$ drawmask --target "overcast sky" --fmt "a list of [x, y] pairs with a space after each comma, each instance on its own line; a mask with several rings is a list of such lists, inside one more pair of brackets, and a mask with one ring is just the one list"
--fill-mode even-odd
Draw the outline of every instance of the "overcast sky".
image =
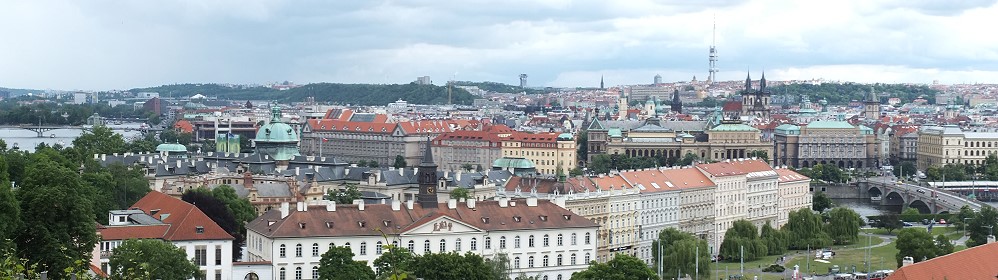
[[0, 11], [0, 86], [41, 89], [122, 89], [185, 82], [260, 83], [288, 80], [298, 83], [323, 82], [354, 83], [407, 83], [429, 74], [437, 85], [449, 79], [518, 83], [518, 74], [527, 73], [529, 86], [596, 86], [604, 75], [607, 85], [651, 83], [653, 75], [660, 74], [667, 81], [706, 79], [713, 19], [716, 15], [719, 80], [744, 79], [747, 68], [755, 78], [765, 69], [767, 78], [777, 80], [818, 78], [863, 82], [969, 83], [998, 81], [998, 5], [994, 1], [868, 0], [804, 1], [751, 0], [601, 1], [542, 0], [284, 1], [232, 0], [129, 1], [121, 0], [3, 0]]

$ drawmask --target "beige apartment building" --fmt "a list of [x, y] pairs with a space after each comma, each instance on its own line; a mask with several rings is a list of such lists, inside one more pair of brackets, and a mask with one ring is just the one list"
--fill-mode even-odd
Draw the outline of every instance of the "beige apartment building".
[[455, 171], [470, 167], [476, 170], [490, 170], [495, 160], [503, 157], [502, 144], [504, 139], [508, 139], [516, 132], [504, 125], [489, 125], [480, 131], [474, 130], [459, 130], [441, 134], [433, 140], [433, 150], [434, 160], [439, 166], [440, 170], [448, 170]]
[[800, 209], [812, 209], [812, 196], [810, 190], [810, 178], [809, 178], [789, 169], [781, 168], [775, 170], [779, 177], [779, 209], [776, 222], [771, 225], [775, 228], [778, 229], [787, 223], [790, 212]]
[[567, 174], [577, 166], [577, 152], [575, 139], [573, 135], [569, 133], [533, 133], [517, 132], [502, 140], [502, 153], [503, 157], [516, 157], [525, 158], [534, 163], [538, 173], [550, 175], [554, 175], [559, 173], [559, 167], [562, 174]]
[[998, 154], [998, 132], [978, 132], [964, 131], [956, 125], [945, 125], [943, 126], [925, 126], [918, 132], [917, 153], [917, 166], [920, 170], [924, 170], [931, 166], [943, 166], [949, 164], [983, 164], [989, 154]]
[[353, 163], [360, 161], [376, 161], [381, 166], [389, 166], [393, 164], [396, 156], [400, 155], [404, 157], [408, 166], [414, 166], [419, 164], [425, 145], [421, 144], [444, 133], [464, 128], [469, 125], [466, 121], [443, 120], [406, 122], [392, 123], [367, 121], [353, 121], [337, 119], [310, 119], [303, 128], [301, 140], [301, 150], [302, 154], [329, 156], [334, 156], [341, 160]]

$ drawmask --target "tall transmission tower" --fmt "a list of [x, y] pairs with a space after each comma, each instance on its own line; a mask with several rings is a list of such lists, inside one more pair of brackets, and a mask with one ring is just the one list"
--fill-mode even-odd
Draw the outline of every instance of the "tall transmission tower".
[[716, 73], [719, 71], [716, 65], [718, 58], [716, 47], [715, 42], [716, 44], [716, 16], [713, 25], [712, 38], [712, 42], [709, 49], [709, 83], [716, 83]]

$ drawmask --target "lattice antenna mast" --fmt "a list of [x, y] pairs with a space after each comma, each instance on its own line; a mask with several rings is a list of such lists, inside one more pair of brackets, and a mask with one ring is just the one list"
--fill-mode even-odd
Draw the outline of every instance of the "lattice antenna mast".
[[716, 65], [718, 58], [716, 47], [716, 16], [715, 16], [712, 33], [712, 41], [709, 50], [709, 83], [716, 83], [716, 73], [719, 71]]

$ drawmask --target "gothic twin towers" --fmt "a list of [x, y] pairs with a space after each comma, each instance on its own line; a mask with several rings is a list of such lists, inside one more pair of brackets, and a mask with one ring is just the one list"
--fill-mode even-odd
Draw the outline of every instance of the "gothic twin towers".
[[765, 74], [763, 71], [759, 84], [759, 89], [757, 90], [752, 88], [752, 81], [748, 72], [745, 82], [745, 88], [741, 93], [742, 99], [741, 108], [742, 106], [741, 115], [750, 115], [758, 117], [769, 118], [769, 107], [771, 99], [771, 93], [767, 88]]

